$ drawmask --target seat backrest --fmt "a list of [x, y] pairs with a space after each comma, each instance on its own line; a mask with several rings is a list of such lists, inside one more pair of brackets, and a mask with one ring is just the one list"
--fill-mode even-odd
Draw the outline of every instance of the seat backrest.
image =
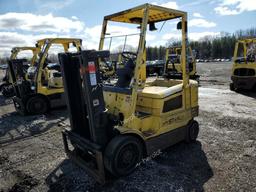
[[116, 85], [118, 87], [124, 88], [129, 87], [131, 80], [133, 76], [135, 65], [133, 60], [131, 59], [129, 59], [126, 63], [123, 68], [118, 69], [117, 72], [118, 79]]

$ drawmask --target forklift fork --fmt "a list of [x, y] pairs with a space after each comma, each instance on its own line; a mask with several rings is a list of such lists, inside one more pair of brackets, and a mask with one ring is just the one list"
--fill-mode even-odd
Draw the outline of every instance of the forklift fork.
[[[94, 143], [89, 142], [88, 140], [84, 139], [76, 134], [71, 132], [71, 131], [66, 130], [62, 132], [62, 134], [64, 146], [65, 151], [68, 157], [78, 165], [87, 171], [91, 175], [95, 178], [97, 182], [104, 184], [106, 182], [105, 177], [105, 172], [103, 160], [103, 155], [100, 146]], [[69, 148], [68, 140], [79, 148], [82, 152], [82, 153], [86, 153], [89, 151], [90, 158], [89, 159], [88, 157], [86, 162], [85, 158], [81, 158], [77, 151], [73, 150], [72, 152]]]

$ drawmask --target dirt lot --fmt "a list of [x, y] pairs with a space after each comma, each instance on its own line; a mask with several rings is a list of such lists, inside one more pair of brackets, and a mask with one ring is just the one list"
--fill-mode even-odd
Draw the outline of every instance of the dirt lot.
[[201, 76], [201, 86], [199, 91], [200, 103], [200, 115], [197, 119], [200, 125], [200, 134], [197, 142], [191, 145], [180, 143], [162, 152], [159, 156], [144, 163], [132, 174], [104, 186], [99, 185], [84, 171], [75, 165], [65, 156], [62, 143], [61, 132], [63, 128], [63, 121], [68, 124], [68, 116], [65, 109], [55, 110], [46, 116], [38, 116], [22, 117], [15, 113], [11, 100], [5, 100], [0, 94], [0, 191], [180, 191], [256, 191], [256, 129], [256, 94], [237, 93], [229, 91], [228, 87], [231, 67], [231, 63], [198, 63], [198, 71]]

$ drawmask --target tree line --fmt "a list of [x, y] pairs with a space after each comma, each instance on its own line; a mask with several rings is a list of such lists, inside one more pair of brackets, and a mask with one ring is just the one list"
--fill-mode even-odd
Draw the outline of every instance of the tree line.
[[[243, 30], [239, 30], [231, 34], [231, 33], [222, 32], [219, 36], [206, 36], [197, 41], [190, 41], [190, 45], [192, 49], [196, 52], [196, 58], [204, 59], [208, 59], [223, 58], [229, 59], [233, 57], [234, 49], [236, 41], [239, 39], [247, 37], [256, 37], [256, 28], [249, 28], [251, 29]], [[147, 47], [147, 60], [161, 60], [165, 58], [165, 53], [166, 47], [178, 46], [182, 45], [180, 41], [174, 39], [170, 39], [166, 44], [166, 46], [154, 47]]]

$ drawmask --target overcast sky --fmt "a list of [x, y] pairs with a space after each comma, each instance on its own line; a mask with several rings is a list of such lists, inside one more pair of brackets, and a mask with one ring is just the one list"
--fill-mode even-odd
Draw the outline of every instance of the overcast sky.
[[[86, 48], [97, 48], [101, 29], [102, 20], [104, 16], [110, 14], [130, 8], [145, 3], [151, 3], [188, 12], [189, 34], [189, 39], [197, 40], [206, 35], [218, 35], [222, 32], [233, 32], [239, 29], [247, 29], [256, 26], [256, 0], [184, 0], [174, 1], [162, 0], [160, 1], [128, 0], [40, 0], [0, 0], [0, 56], [8, 56], [10, 52], [11, 47], [20, 46], [34, 45], [36, 40], [45, 37], [78, 37], [83, 39], [83, 46]], [[147, 39], [147, 45], [158, 45], [162, 44], [171, 38], [175, 38], [176, 34], [172, 28], [176, 28], [173, 22], [165, 25], [162, 33], [150, 34]], [[122, 26], [114, 26], [116, 31], [135, 32], [132, 29]]]

